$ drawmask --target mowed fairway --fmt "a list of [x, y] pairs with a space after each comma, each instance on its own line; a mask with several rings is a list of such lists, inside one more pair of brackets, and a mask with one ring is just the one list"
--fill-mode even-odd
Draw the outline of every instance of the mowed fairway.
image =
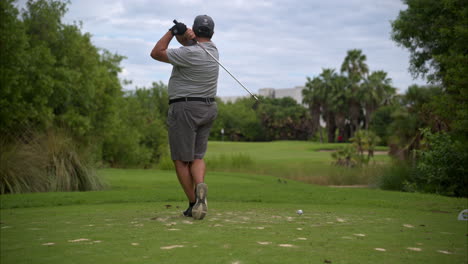
[[[468, 200], [431, 195], [382, 191], [374, 189], [336, 188], [308, 184], [291, 180], [280, 180], [273, 176], [241, 173], [208, 172], [207, 181], [209, 188], [209, 214], [203, 221], [182, 217], [180, 213], [186, 206], [185, 198], [179, 186], [174, 171], [105, 169], [99, 171], [109, 184], [109, 190], [98, 192], [43, 193], [1, 196], [1, 240], [0, 263], [230, 263], [461, 263], [467, 263], [467, 221], [457, 221], [457, 214], [467, 207]], [[301, 217], [295, 213], [298, 209], [305, 211]]]
[[[337, 167], [332, 164], [331, 150], [335, 150], [340, 147], [347, 144], [322, 144], [314, 142], [296, 141], [254, 142], [218, 142], [214, 141], [209, 143], [207, 157], [207, 163], [221, 156], [229, 157], [241, 154], [251, 158], [253, 164], [237, 164], [236, 168], [225, 168], [222, 166], [217, 166], [217, 169], [228, 171], [244, 172], [268, 175], [298, 180], [309, 183], [324, 185], [360, 185], [375, 184], [377, 173], [382, 166], [389, 163], [390, 157], [386, 154], [388, 147], [377, 147], [378, 154], [371, 161], [369, 167], [352, 169]], [[219, 165], [215, 161], [215, 165]]]

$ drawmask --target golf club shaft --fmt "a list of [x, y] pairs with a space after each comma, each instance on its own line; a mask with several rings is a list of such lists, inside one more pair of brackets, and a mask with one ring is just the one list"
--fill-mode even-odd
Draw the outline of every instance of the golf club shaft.
[[201, 45], [198, 41], [194, 40], [197, 44], [200, 47], [210, 56], [228, 73], [234, 79], [251, 95], [257, 102], [258, 100], [258, 98], [245, 87], [237, 78], [222, 65], [212, 54]]

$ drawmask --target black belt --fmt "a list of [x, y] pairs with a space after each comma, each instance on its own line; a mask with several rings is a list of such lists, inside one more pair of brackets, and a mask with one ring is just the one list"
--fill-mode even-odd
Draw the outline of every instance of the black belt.
[[181, 97], [183, 98], [178, 98], [169, 100], [169, 104], [170, 104], [174, 103], [179, 102], [198, 101], [210, 103], [215, 101], [215, 98], [211, 98], [193, 97]]

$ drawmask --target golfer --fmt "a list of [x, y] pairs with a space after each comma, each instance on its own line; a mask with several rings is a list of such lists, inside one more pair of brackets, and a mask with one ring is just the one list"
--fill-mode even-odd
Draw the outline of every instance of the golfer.
[[[201, 45], [214, 56], [218, 58], [218, 52], [215, 44], [211, 41], [214, 31], [214, 21], [208, 15], [200, 15], [195, 18], [192, 29], [188, 28], [182, 23], [176, 23], [156, 44], [151, 53], [151, 57], [159, 61], [172, 64], [173, 68], [168, 84], [169, 106], [167, 119], [171, 157], [174, 163], [178, 179], [189, 201], [189, 208], [183, 212], [183, 216], [192, 217], [196, 219], [203, 219], [207, 213], [207, 186], [204, 182], [206, 167], [203, 159], [207, 148], [207, 143], [211, 127], [217, 115], [217, 106], [215, 100], [219, 69], [218, 64], [198, 45]], [[183, 47], [168, 50], [168, 45], [174, 36]]]

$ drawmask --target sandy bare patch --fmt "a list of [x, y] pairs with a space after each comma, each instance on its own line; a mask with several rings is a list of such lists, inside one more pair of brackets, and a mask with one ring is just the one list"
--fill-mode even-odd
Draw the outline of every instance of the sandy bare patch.
[[304, 229], [302, 228], [295, 228], [300, 231]]
[[185, 220], [183, 221], [182, 222], [182, 223], [187, 224], [193, 224], [193, 222], [191, 221]]
[[407, 249], [412, 251], [416, 251], [419, 252], [423, 250], [420, 248], [409, 247]]
[[297, 238], [297, 240], [307, 240], [307, 238], [302, 237], [298, 237], [300, 238]]
[[47, 246], [55, 245], [55, 243], [51, 242], [47, 243], [43, 243], [42, 245]]
[[239, 261], [235, 261], [230, 264], [241, 264], [241, 262]]
[[150, 218], [150, 220], [155, 220], [161, 222], [165, 222], [170, 218], [166, 217], [152, 217], [154, 218]]
[[141, 244], [138, 243], [131, 243], [132, 246], [137, 246]]
[[364, 234], [354, 234], [354, 236], [363, 237], [367, 236]]
[[387, 250], [383, 248], [374, 248], [374, 250], [382, 252], [385, 252]]
[[336, 221], [342, 223], [346, 222], [346, 220], [341, 218], [337, 218]]
[[167, 230], [169, 231], [178, 231], [181, 229], [171, 228], [169, 229]]
[[277, 246], [282, 247], [286, 247], [291, 248], [289, 247], [294, 247], [294, 245], [290, 244], [280, 244]]
[[440, 232], [441, 234], [452, 235], [454, 234], [450, 232]]
[[97, 240], [95, 241], [92, 242], [94, 243], [101, 243], [103, 241]]
[[344, 239], [353, 239], [353, 237], [345, 236], [341, 237]]
[[403, 224], [404, 227], [409, 228], [414, 228], [414, 226], [409, 224]]
[[451, 252], [443, 250], [437, 250], [438, 253], [447, 254], [453, 254]]
[[68, 240], [68, 242], [74, 243], [79, 242], [90, 241], [90, 239], [83, 238], [79, 238], [79, 239], [72, 240]]
[[172, 226], [178, 224], [176, 222], [173, 222], [166, 224], [166, 226]]
[[176, 248], [181, 248], [185, 246], [181, 245], [172, 245], [170, 246], [160, 247], [160, 249], [167, 250], [173, 249]]
[[1, 229], [7, 229], [12, 227], [10, 226], [3, 226], [5, 227], [1, 227]]
[[224, 225], [219, 224], [215, 224], [214, 227], [222, 227]]
[[256, 227], [256, 229], [261, 230], [265, 229], [265, 227], [259, 226], [261, 227]]
[[257, 243], [261, 245], [268, 245], [273, 243], [271, 242], [267, 242], [269, 241], [262, 242], [258, 241]]

